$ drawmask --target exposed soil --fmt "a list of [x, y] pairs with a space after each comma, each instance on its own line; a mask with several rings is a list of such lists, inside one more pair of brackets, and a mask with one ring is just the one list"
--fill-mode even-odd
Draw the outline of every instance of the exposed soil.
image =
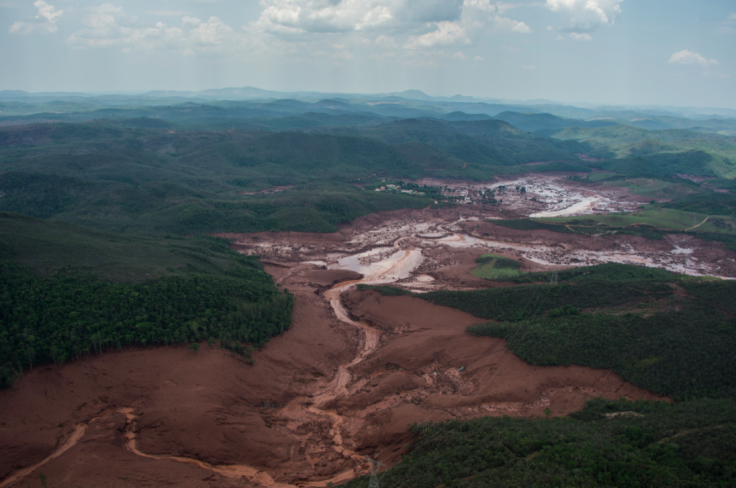
[[388, 283], [418, 291], [444, 288], [461, 289], [501, 286], [469, 275], [477, 256], [490, 252], [521, 260], [524, 272], [611, 261], [635, 262], [693, 273], [736, 277], [736, 256], [719, 245], [681, 235], [655, 242], [632, 236], [591, 237], [545, 231], [520, 231], [495, 225], [482, 219], [509, 216], [514, 212], [498, 207], [468, 205], [437, 210], [396, 211], [366, 216], [330, 235], [288, 233], [228, 234], [238, 251], [261, 255], [275, 281], [298, 296], [292, 328], [255, 353], [253, 366], [216, 347], [203, 347], [196, 353], [182, 346], [106, 353], [56, 367], [38, 367], [26, 374], [15, 387], [0, 392], [0, 488], [38, 483], [39, 472], [46, 475], [52, 487], [93, 486], [326, 486], [367, 472], [366, 455], [395, 464], [409, 441], [408, 426], [413, 423], [490, 415], [542, 415], [547, 408], [556, 416], [580, 409], [589, 397], [658, 399], [610, 372], [576, 366], [543, 368], [530, 366], [505, 349], [503, 340], [467, 336], [464, 327], [481, 320], [465, 313], [408, 296], [387, 297], [354, 288], [356, 283]]

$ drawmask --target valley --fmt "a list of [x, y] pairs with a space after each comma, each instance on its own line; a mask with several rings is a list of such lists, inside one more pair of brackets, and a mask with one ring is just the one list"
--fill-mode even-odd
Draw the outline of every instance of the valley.
[[365, 488], [377, 468], [381, 487], [672, 486], [726, 485], [736, 479], [736, 307], [735, 128], [732, 110], [697, 113], [683, 109], [600, 107], [434, 98], [415, 91], [391, 95], [289, 94], [235, 89], [196, 93], [156, 92], [143, 96], [0, 94], [0, 310], [0, 488], [185, 487], [295, 488], [339, 486]]
[[[393, 466], [407, 453], [412, 440], [409, 425], [485, 417], [556, 417], [579, 411], [589, 399], [668, 400], [667, 396], [640, 389], [609, 370], [576, 365], [537, 367], [517, 357], [500, 338], [470, 336], [465, 329], [483, 319], [457, 309], [432, 303], [411, 295], [387, 295], [358, 285], [388, 285], [416, 293], [504, 288], [514, 284], [487, 280], [469, 274], [479, 256], [491, 252], [521, 262], [521, 272], [540, 272], [607, 263], [641, 264], [688, 275], [736, 278], [735, 252], [691, 235], [667, 235], [660, 241], [627, 234], [585, 235], [546, 230], [520, 230], [493, 224], [495, 220], [526, 217], [533, 212], [607, 213], [602, 207], [578, 203], [602, 200], [633, 209], [638, 197], [618, 190], [581, 188], [561, 177], [543, 182], [533, 175], [523, 180], [512, 180], [504, 186], [526, 185], [526, 195], [508, 193], [501, 205], [472, 205], [391, 211], [367, 215], [326, 234], [279, 232], [217, 234], [241, 254], [258, 255], [277, 285], [296, 296], [292, 327], [253, 353], [252, 365], [209, 342], [197, 350], [178, 345], [145, 349], [129, 348], [85, 357], [60, 367], [45, 364], [26, 372], [12, 388], [0, 392], [5, 418], [1, 427], [0, 487], [20, 486], [42, 474], [55, 486], [76, 486], [71, 480], [84, 479], [87, 484], [210, 486], [294, 487], [336, 485], [369, 472], [369, 457]], [[544, 285], [525, 299], [526, 307], [547, 299], [552, 285]], [[632, 307], [646, 298], [631, 298], [623, 306]], [[547, 309], [565, 305], [548, 302]]]

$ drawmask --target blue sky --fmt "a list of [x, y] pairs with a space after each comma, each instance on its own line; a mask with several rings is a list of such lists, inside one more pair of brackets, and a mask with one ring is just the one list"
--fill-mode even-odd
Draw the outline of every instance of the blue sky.
[[735, 1], [651, 0], [544, 0], [530, 2], [479, 0], [182, 0], [114, 0], [109, 3], [90, 0], [0, 0], [0, 88], [39, 91], [137, 92], [155, 89], [194, 90], [232, 86], [250, 86], [283, 91], [305, 90], [371, 93], [419, 89], [433, 95], [464, 95], [523, 100], [543, 98], [570, 103], [736, 107], [736, 5]]

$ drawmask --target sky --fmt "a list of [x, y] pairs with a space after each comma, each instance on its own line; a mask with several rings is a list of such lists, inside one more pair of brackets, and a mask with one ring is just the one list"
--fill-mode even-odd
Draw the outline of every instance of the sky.
[[457, 0], [183, 0], [0, 0], [0, 88], [31, 91], [140, 92], [151, 90], [192, 90], [252, 86], [271, 90], [358, 93], [384, 93], [418, 89], [435, 96], [461, 95], [512, 100], [545, 99], [574, 104], [658, 105], [736, 108], [736, 0], [550, 0], [528, 1]]

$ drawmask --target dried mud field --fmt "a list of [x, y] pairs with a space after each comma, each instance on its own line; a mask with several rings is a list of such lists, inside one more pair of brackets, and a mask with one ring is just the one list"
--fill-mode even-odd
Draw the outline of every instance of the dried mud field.
[[691, 237], [669, 236], [660, 242], [622, 235], [594, 237], [545, 231], [521, 231], [494, 225], [492, 220], [545, 212], [589, 213], [603, 211], [600, 202], [615, 206], [636, 200], [617, 189], [576, 189], [563, 179], [541, 180], [525, 179], [528, 196], [539, 195], [536, 201], [516, 196], [499, 206], [463, 205], [436, 210], [405, 210], [365, 216], [331, 234], [276, 233], [225, 234], [239, 252], [260, 255], [276, 282], [297, 296], [293, 327], [254, 354], [255, 364], [246, 364], [223, 350], [204, 345], [197, 353], [182, 346], [111, 352], [59, 366], [35, 367], [12, 388], [0, 392], [0, 487], [38, 485], [41, 471], [53, 487], [102, 486], [221, 486], [266, 487], [328, 486], [368, 472], [368, 457], [390, 464], [399, 462], [411, 439], [407, 428], [414, 423], [493, 415], [562, 415], [580, 409], [589, 397], [654, 399], [658, 397], [629, 384], [611, 372], [581, 367], [532, 367], [510, 353], [499, 339], [469, 337], [464, 328], [481, 319], [410, 296], [386, 296], [356, 289], [356, 283], [389, 284], [417, 291], [504, 286], [469, 275], [479, 255], [490, 252], [521, 260], [524, 272], [607, 262], [638, 263], [686, 273], [736, 277], [736, 254]]

